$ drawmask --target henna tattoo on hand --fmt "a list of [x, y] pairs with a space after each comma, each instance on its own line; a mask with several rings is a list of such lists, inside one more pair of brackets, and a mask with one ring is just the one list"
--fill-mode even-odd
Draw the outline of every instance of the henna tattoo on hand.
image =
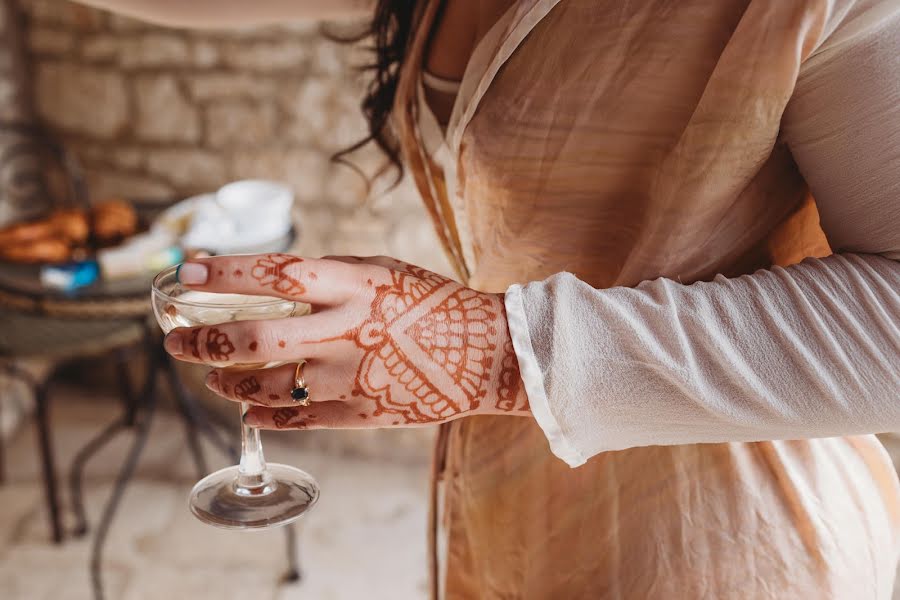
[[302, 258], [284, 254], [269, 254], [257, 260], [251, 271], [251, 276], [258, 281], [262, 287], [269, 287], [282, 294], [293, 296], [304, 294], [306, 290], [305, 286], [296, 278], [288, 274], [285, 270], [290, 266], [302, 262]]
[[[216, 328], [212, 328], [208, 331], [206, 343], [206, 348], [208, 356], [214, 361], [219, 362], [223, 362], [227, 361], [236, 348], [230, 341], [226, 333], [222, 332]], [[200, 357], [198, 352], [195, 356]], [[192, 337], [192, 342], [196, 341]], [[196, 329], [194, 333], [198, 333]]]
[[478, 407], [487, 394], [499, 337], [495, 324], [503, 307], [497, 297], [477, 292], [429, 271], [410, 265], [403, 265], [401, 270], [391, 271], [392, 283], [376, 286], [369, 317], [346, 337], [365, 351], [357, 371], [351, 396], [368, 398], [376, 404], [372, 415], [392, 414], [401, 417], [405, 423], [426, 423], [445, 420]]
[[503, 357], [501, 361], [500, 380], [498, 391], [497, 408], [504, 411], [525, 410], [529, 408], [528, 399], [524, 392], [517, 359], [511, 340], [507, 340], [504, 345]]
[[283, 407], [274, 411], [273, 416], [273, 421], [276, 427], [279, 429], [287, 428], [300, 413], [299, 409], [290, 407]]
[[254, 396], [263, 389], [254, 375], [241, 380], [238, 384], [235, 385], [234, 391], [236, 396], [243, 401], [248, 402], [256, 402], [257, 398]]
[[188, 343], [191, 351], [191, 355], [198, 360], [201, 359], [200, 351], [199, 346], [199, 337], [200, 329], [193, 329], [191, 333], [190, 339]]

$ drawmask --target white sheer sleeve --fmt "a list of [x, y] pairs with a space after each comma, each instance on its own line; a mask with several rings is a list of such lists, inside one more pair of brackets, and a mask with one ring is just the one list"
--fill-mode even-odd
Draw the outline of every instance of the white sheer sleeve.
[[812, 259], [786, 269], [775, 268], [739, 278], [684, 285], [662, 278], [633, 288], [594, 289], [568, 274], [509, 289], [506, 298], [510, 327], [533, 413], [546, 433], [554, 453], [574, 467], [598, 452], [647, 445], [804, 438], [900, 430], [900, 9], [852, 17], [805, 62], [784, 119], [783, 133], [816, 198], [824, 229], [836, 254], [822, 260]]

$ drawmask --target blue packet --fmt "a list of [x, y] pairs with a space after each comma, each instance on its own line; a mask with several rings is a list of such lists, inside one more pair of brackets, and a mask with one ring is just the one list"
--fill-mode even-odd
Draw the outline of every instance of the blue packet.
[[48, 265], [41, 268], [40, 277], [41, 283], [46, 287], [67, 291], [71, 291], [92, 284], [99, 278], [100, 272], [98, 263], [94, 260], [88, 260], [56, 265]]

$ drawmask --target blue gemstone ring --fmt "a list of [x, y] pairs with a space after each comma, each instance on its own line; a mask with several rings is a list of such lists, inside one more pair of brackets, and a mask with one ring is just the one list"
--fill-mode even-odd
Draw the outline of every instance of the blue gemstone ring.
[[310, 405], [310, 392], [303, 375], [303, 369], [306, 363], [306, 360], [299, 362], [296, 367], [294, 379], [294, 386], [290, 393], [291, 398], [299, 405], [305, 407]]

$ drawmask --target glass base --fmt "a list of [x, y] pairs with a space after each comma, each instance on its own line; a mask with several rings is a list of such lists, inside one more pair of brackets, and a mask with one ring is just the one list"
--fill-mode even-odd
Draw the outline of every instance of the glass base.
[[265, 478], [257, 478], [248, 485], [238, 485], [239, 467], [235, 466], [225, 468], [208, 475], [197, 483], [191, 492], [189, 502], [192, 513], [203, 522], [221, 528], [233, 530], [261, 529], [276, 527], [288, 524], [303, 516], [318, 500], [320, 488], [312, 476], [302, 470], [286, 465], [269, 463]]

